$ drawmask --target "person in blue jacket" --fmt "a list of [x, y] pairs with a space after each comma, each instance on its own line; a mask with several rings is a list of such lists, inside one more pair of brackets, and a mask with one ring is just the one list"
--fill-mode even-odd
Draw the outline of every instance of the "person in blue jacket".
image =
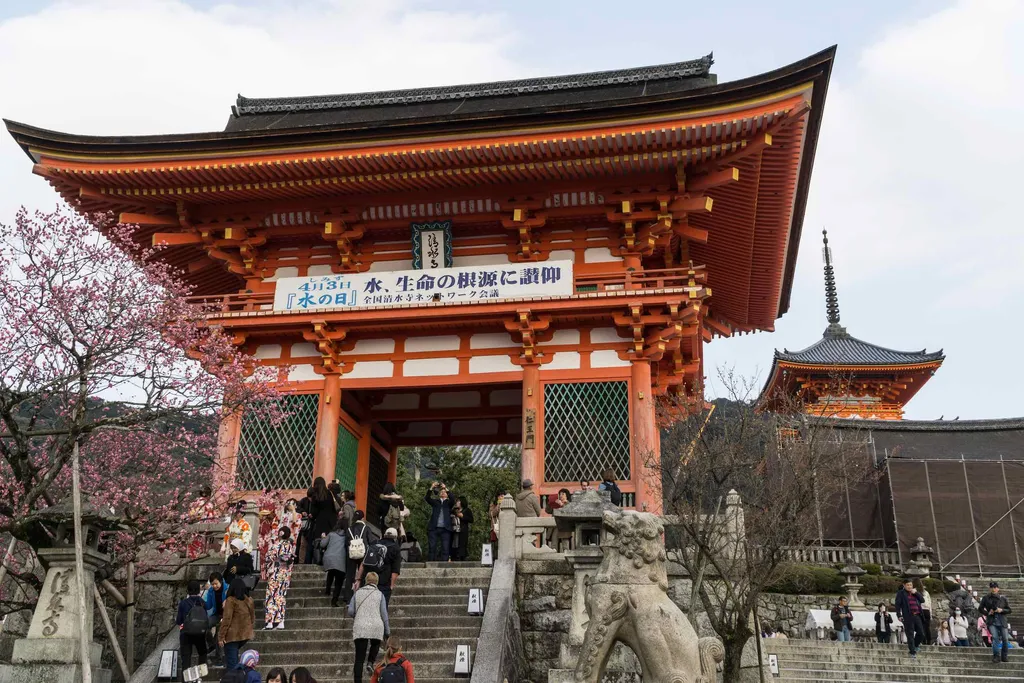
[[425, 501], [430, 505], [432, 509], [428, 525], [428, 561], [449, 559], [452, 530], [451, 512], [452, 504], [447, 487], [442, 482], [435, 482], [425, 495]]
[[216, 632], [223, 615], [224, 603], [227, 597], [227, 587], [220, 572], [213, 572], [209, 577], [208, 585], [202, 596], [212, 628], [207, 639], [208, 650], [213, 652], [212, 660], [216, 663], [220, 663], [224, 657], [217, 643]]

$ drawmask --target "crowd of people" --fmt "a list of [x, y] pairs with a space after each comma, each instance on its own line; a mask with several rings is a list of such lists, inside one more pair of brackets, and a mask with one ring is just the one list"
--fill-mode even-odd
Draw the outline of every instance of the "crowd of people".
[[[953, 604], [947, 615], [933, 628], [933, 614], [937, 612], [931, 596], [920, 579], [907, 578], [896, 594], [892, 608], [885, 603], [880, 603], [874, 615], [876, 640], [880, 643], [891, 643], [897, 622], [901, 625], [910, 656], [915, 659], [919, 650], [924, 645], [964, 647], [971, 645], [971, 623], [959, 604]], [[990, 591], [977, 606], [979, 616], [975, 626], [979, 638], [984, 645], [992, 648], [993, 662], [1007, 662], [1010, 647], [1024, 647], [1024, 632], [1019, 637], [1012, 633], [1008, 618], [1012, 611], [1006, 596], [1001, 594], [998, 582], [989, 583]], [[837, 641], [851, 642], [853, 633], [853, 614], [848, 605], [846, 597], [841, 597], [830, 613]]]
[[[180, 659], [182, 672], [191, 665], [194, 653], [200, 664], [224, 664], [224, 680], [233, 683], [262, 683], [258, 671], [259, 653], [246, 647], [257, 629], [252, 591], [259, 585], [265, 585], [263, 630], [284, 630], [288, 595], [294, 564], [318, 564], [325, 572], [324, 592], [333, 607], [347, 606], [347, 614], [353, 618], [353, 682], [361, 683], [364, 671], [374, 683], [413, 683], [412, 665], [401, 653], [399, 641], [391, 632], [387, 613], [392, 593], [400, 578], [402, 563], [422, 560], [418, 541], [404, 527], [411, 512], [392, 482], [385, 485], [373, 507], [371, 521], [356, 505], [354, 493], [318, 476], [301, 500], [284, 499], [279, 491], [265, 490], [256, 501], [257, 525], [255, 538], [242, 501], [232, 512], [223, 538], [224, 570], [210, 574], [204, 588], [196, 579], [188, 583], [186, 597], [179, 603], [176, 622], [180, 630]], [[427, 526], [427, 561], [461, 562], [468, 558], [471, 530], [476, 521], [467, 497], [454, 495], [442, 481], [431, 484], [423, 499], [430, 511]], [[528, 478], [514, 497], [517, 517], [539, 517], [545, 507]], [[279, 667], [268, 672], [267, 682], [308, 683], [315, 679], [301, 666], [288, 675]], [[608, 491], [612, 502], [619, 506], [623, 499], [611, 469], [604, 472], [598, 490]], [[489, 509], [491, 540], [496, 542], [501, 501], [511, 493], [501, 492]], [[570, 503], [572, 495], [567, 488], [546, 499], [548, 513]], [[591, 481], [582, 480], [580, 491], [591, 490]], [[377, 661], [383, 643], [385, 655]]]

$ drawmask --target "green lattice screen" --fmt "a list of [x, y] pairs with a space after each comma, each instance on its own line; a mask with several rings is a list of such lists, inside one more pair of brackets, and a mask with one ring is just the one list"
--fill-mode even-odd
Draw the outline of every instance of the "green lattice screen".
[[265, 488], [284, 489], [305, 489], [310, 485], [314, 458], [319, 394], [289, 394], [281, 397], [278, 402], [284, 417], [276, 426], [268, 419], [254, 412], [246, 413], [243, 417], [238, 449], [238, 487], [244, 490], [256, 490]]
[[343, 426], [339, 426], [337, 442], [336, 455], [335, 477], [340, 483], [342, 490], [355, 490], [356, 469], [358, 454], [358, 439], [347, 429]]
[[578, 481], [582, 479], [597, 480], [604, 469], [612, 468], [618, 480], [630, 479], [630, 448], [628, 390], [626, 381], [609, 382], [549, 383], [544, 385], [544, 447], [545, 481], [557, 482]]

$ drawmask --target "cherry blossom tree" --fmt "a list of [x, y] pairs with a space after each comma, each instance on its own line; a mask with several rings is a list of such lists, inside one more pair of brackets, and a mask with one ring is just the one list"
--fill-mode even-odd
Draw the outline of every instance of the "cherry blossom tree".
[[[134, 226], [117, 225], [109, 216], [82, 217], [67, 210], [31, 215], [22, 208], [12, 225], [0, 225], [0, 539], [13, 537], [31, 549], [47, 543], [47, 533], [39, 512], [69, 496], [71, 451], [77, 441], [82, 464], [81, 489], [93, 504], [111, 508], [127, 528], [111, 545], [119, 560], [135, 560], [141, 548], [159, 541], [167, 547], [183, 540], [184, 530], [204, 486], [228, 491], [232, 482], [214, 469], [220, 415], [274, 403], [270, 371], [254, 365], [221, 329], [206, 324], [206, 310], [188, 299], [189, 291], [153, 249], [140, 249]], [[34, 573], [13, 565], [11, 579], [31, 583]]]

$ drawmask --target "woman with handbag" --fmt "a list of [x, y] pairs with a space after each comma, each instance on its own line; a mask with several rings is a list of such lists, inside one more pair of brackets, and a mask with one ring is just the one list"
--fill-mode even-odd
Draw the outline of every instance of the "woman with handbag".
[[292, 570], [295, 554], [289, 527], [281, 527], [278, 532], [278, 538], [274, 540], [268, 548], [265, 562], [267, 578], [267, 586], [265, 600], [265, 625], [264, 630], [276, 629], [283, 630], [286, 605], [286, 599], [291, 580]]
[[335, 524], [337, 515], [334, 504], [334, 497], [328, 489], [324, 477], [316, 477], [309, 495], [309, 513], [310, 525], [307, 538], [308, 546], [305, 554], [306, 564], [314, 563], [314, 542], [331, 531]]

